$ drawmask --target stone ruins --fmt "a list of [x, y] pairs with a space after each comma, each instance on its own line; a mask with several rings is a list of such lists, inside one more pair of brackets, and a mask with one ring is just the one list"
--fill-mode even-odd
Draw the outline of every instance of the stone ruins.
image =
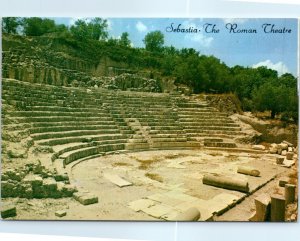
[[[162, 91], [155, 80], [123, 74], [112, 77], [91, 77], [87, 72], [87, 64], [78, 60], [73, 61], [51, 52], [45, 53], [41, 49], [25, 50], [32, 55], [25, 55], [21, 47], [3, 51], [2, 106], [2, 156], [1, 195], [3, 203], [1, 210], [2, 218], [27, 219], [118, 220], [219, 221], [223, 220], [284, 221], [288, 205], [295, 203], [296, 184], [289, 176], [297, 159], [297, 148], [292, 143], [286, 142], [269, 145], [255, 145], [253, 137], [249, 133], [249, 126], [231, 117], [229, 113], [218, 109], [210, 104], [205, 97], [194, 95], [187, 96], [175, 91], [168, 93], [153, 93]], [[234, 206], [249, 203], [237, 212]], [[131, 84], [127, 84], [131, 77], [136, 80]], [[84, 87], [78, 79], [89, 84]], [[57, 66], [49, 65], [49, 61], [55, 62]]]

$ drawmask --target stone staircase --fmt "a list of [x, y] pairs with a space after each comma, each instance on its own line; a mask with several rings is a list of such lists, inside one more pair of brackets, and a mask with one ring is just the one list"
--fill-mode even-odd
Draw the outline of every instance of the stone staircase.
[[134, 151], [160, 149], [198, 148], [202, 146], [224, 148], [235, 148], [236, 144], [232, 140], [241, 133], [241, 128], [229, 118], [226, 113], [222, 113], [211, 107], [203, 100], [193, 100], [174, 94], [165, 94], [122, 91], [112, 91], [105, 89], [90, 90], [79, 88], [71, 88], [29, 83], [10, 79], [2, 79], [2, 115], [3, 131], [20, 134], [21, 138], [31, 137], [36, 146], [47, 146], [53, 148], [52, 161], [58, 160], [63, 162], [64, 166], [75, 161], [80, 161], [111, 153], [123, 151]]
[[188, 139], [201, 142], [204, 146], [209, 147], [220, 147], [233, 148], [237, 145], [232, 141], [236, 135], [241, 135], [241, 129], [238, 124], [236, 124], [228, 117], [226, 113], [219, 112], [218, 110], [212, 107], [208, 106], [207, 102], [203, 100], [191, 100], [177, 97], [175, 101], [178, 107], [177, 111], [178, 111], [179, 120], [183, 127]]

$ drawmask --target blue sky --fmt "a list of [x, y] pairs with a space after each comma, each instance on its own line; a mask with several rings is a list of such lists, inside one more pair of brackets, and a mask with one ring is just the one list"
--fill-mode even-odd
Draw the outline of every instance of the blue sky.
[[[128, 32], [131, 41], [134, 47], [144, 47], [143, 39], [147, 33], [151, 31], [160, 30], [165, 35], [165, 46], [173, 46], [177, 48], [193, 48], [206, 55], [214, 55], [229, 66], [239, 65], [251, 67], [264, 66], [277, 70], [280, 74], [289, 72], [297, 76], [297, 19], [198, 19], [188, 19], [182, 18], [178, 19], [160, 18], [108, 18], [108, 28], [110, 37], [117, 38], [124, 32]], [[166, 28], [172, 24], [177, 27], [180, 23], [182, 28], [188, 28], [190, 27], [200, 29], [199, 33], [182, 33], [166, 32]], [[276, 29], [286, 28], [291, 29], [291, 33], [264, 33], [262, 26], [265, 23], [270, 24], [274, 24]], [[256, 29], [258, 33], [229, 33], [229, 30], [225, 27], [227, 23], [237, 24], [237, 29]], [[204, 23], [215, 24], [219, 31], [218, 33], [206, 33], [203, 28]], [[63, 23], [69, 26], [75, 23], [76, 18], [53, 18], [58, 23]]]

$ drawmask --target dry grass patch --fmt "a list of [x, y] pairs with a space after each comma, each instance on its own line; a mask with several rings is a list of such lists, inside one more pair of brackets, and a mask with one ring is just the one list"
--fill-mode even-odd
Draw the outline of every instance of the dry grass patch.
[[162, 183], [163, 182], [163, 178], [158, 174], [152, 173], [146, 173], [145, 176], [151, 179]]
[[218, 152], [212, 152], [210, 153], [209, 154], [209, 155], [214, 156], [223, 156], [223, 154]]
[[113, 163], [112, 166], [116, 167], [121, 166], [134, 166], [132, 164], [123, 162], [115, 162], [117, 163]]
[[151, 159], [139, 159], [135, 157], [134, 159], [141, 164], [139, 165], [138, 169], [143, 170], [147, 170], [151, 168], [154, 164], [162, 160], [161, 157], [156, 156]]
[[179, 154], [170, 154], [164, 155], [164, 158], [167, 159], [174, 159], [182, 157], [190, 156], [190, 155], [182, 153], [177, 153]]

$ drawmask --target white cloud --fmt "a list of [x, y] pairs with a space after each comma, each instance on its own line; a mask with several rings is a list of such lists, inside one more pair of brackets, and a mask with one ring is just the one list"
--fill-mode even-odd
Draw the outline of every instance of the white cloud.
[[248, 19], [244, 18], [226, 18], [224, 19], [223, 20], [223, 21], [225, 24], [230, 23], [242, 24], [248, 21]]
[[136, 29], [140, 32], [146, 32], [148, 29], [146, 25], [145, 25], [140, 21], [138, 21], [136, 25]]
[[195, 34], [191, 33], [193, 34], [186, 34], [185, 38], [191, 41], [199, 43], [201, 46], [206, 47], [210, 47], [212, 42], [214, 38], [212, 37], [207, 37], [201, 33], [193, 33]]
[[274, 63], [270, 60], [266, 60], [264, 61], [263, 61], [253, 65], [252, 67], [255, 68], [257, 68], [261, 66], [264, 66], [270, 69], [276, 70], [277, 71], [279, 75], [283, 75], [282, 74], [290, 72], [288, 68], [284, 63], [280, 61], [281, 62]]
[[108, 30], [112, 30], [113, 24], [114, 23], [110, 20], [107, 20], [107, 28]]
[[[210, 47], [212, 42], [215, 39], [212, 37], [208, 37], [204, 35], [204, 34], [200, 32], [201, 33], [197, 32], [199, 33], [189, 33], [185, 34], [185, 39], [191, 41], [199, 43], [202, 47]], [[182, 28], [187, 28], [187, 29], [191, 27], [191, 28], [198, 29], [201, 27], [195, 23], [191, 18], [190, 20], [184, 21], [182, 24]]]

